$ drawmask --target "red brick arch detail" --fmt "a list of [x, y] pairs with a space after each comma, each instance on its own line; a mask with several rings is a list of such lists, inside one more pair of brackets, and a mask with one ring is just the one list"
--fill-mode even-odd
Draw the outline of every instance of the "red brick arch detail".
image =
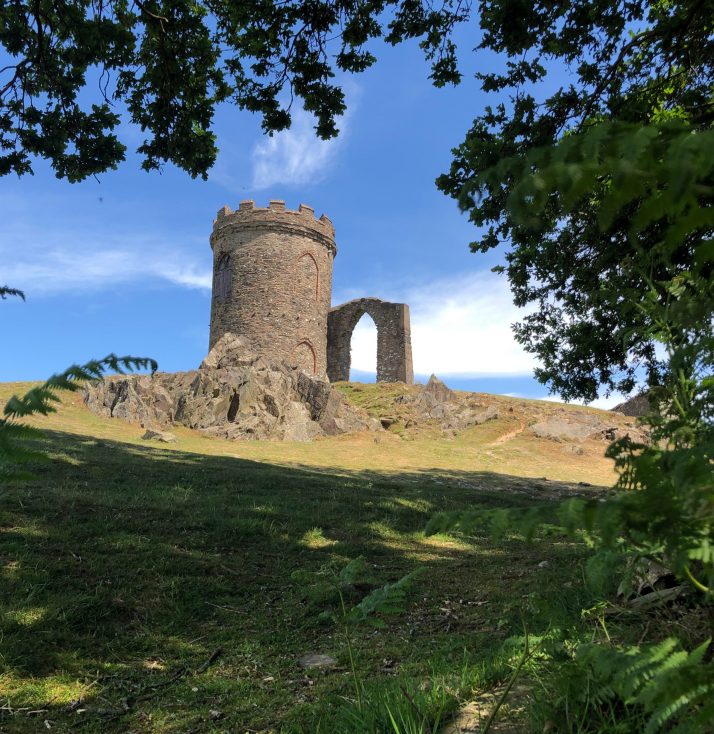
[[297, 259], [298, 262], [307, 256], [312, 260], [315, 267], [316, 274], [316, 278], [315, 293], [316, 300], [319, 300], [320, 276], [320, 269], [318, 263], [316, 259], [312, 253], [308, 251], [304, 251]]
[[312, 368], [312, 374], [317, 374], [317, 358], [316, 351], [314, 347], [311, 342], [307, 339], [303, 339], [296, 344], [292, 351], [291, 357], [295, 357], [294, 356], [297, 350], [300, 346], [304, 345], [308, 347], [312, 355], [312, 359], [313, 363]]

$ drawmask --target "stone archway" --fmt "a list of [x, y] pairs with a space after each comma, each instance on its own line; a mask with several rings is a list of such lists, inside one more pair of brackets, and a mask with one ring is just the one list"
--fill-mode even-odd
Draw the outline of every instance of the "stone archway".
[[377, 382], [398, 382], [413, 383], [413, 369], [410, 330], [409, 308], [406, 304], [386, 302], [376, 298], [368, 297], [351, 301], [331, 309], [328, 315], [327, 364], [328, 377], [332, 382], [349, 380], [351, 357], [351, 340], [353, 331], [360, 318], [367, 312], [377, 326]]

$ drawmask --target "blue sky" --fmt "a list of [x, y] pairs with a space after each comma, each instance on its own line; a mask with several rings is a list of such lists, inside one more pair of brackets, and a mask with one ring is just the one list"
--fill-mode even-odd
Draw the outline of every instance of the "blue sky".
[[[0, 282], [25, 290], [27, 303], [11, 300], [0, 304], [1, 334], [0, 381], [42, 379], [72, 363], [113, 352], [155, 357], [163, 371], [194, 369], [205, 355], [208, 338], [211, 255], [208, 239], [216, 211], [225, 204], [235, 207], [242, 198], [265, 207], [269, 199], [284, 199], [290, 209], [303, 202], [328, 215], [335, 224], [338, 249], [333, 280], [333, 304], [363, 295], [410, 303], [416, 378], [425, 380], [433, 371], [455, 388], [544, 398], [548, 390], [531, 378], [534, 360], [513, 341], [509, 325], [518, 318], [504, 278], [490, 272], [502, 254], [470, 254], [468, 244], [477, 234], [453, 201], [436, 190], [434, 179], [449, 168], [452, 147], [460, 143], [471, 122], [487, 100], [469, 73], [457, 88], [435, 89], [428, 80], [428, 68], [415, 44], [379, 48], [380, 61], [368, 72], [345, 80], [349, 106], [339, 138], [328, 143], [315, 139], [308, 115], [298, 110], [291, 130], [269, 138], [261, 134], [259, 118], [226, 105], [215, 118], [221, 156], [207, 181], [195, 180], [170, 165], [161, 173], [144, 173], [132, 153], [118, 170], [76, 185], [56, 180], [46, 163], [37, 161], [35, 176], [0, 178]], [[376, 331], [366, 316], [355, 330], [353, 345], [354, 378], [372, 380], [376, 361]], [[126, 124], [120, 135], [131, 151], [142, 142], [141, 131]]]

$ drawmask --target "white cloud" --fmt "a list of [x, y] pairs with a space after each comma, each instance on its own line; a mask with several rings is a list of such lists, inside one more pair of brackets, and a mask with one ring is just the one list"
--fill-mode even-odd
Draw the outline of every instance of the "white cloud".
[[[536, 365], [535, 357], [525, 352], [515, 340], [510, 325], [524, 316], [524, 311], [515, 307], [505, 279], [488, 271], [476, 271], [454, 278], [445, 278], [399, 293], [386, 296], [392, 300], [404, 301], [410, 305], [412, 342], [415, 373], [422, 374], [435, 373], [440, 376], [530, 375]], [[365, 317], [355, 328], [352, 345], [352, 364], [355, 369], [374, 372], [376, 350], [374, 328]]]
[[314, 129], [315, 121], [312, 115], [301, 109], [293, 113], [292, 128], [262, 139], [253, 147], [252, 158], [253, 169], [252, 178], [252, 187], [257, 190], [266, 189], [279, 184], [302, 185], [317, 183], [325, 178], [336, 155], [346, 136], [347, 116], [340, 118], [340, 133], [338, 137], [328, 140], [323, 140], [317, 137]]
[[188, 288], [211, 289], [210, 253], [202, 258], [159, 239], [142, 238], [131, 234], [96, 234], [56, 228], [52, 231], [28, 225], [12, 227], [8, 225], [0, 231], [0, 281], [21, 289], [31, 296], [48, 295], [71, 291], [89, 291], [132, 282], [160, 280]]
[[[586, 405], [589, 407], [597, 408], [603, 410], [609, 410], [628, 399], [619, 393], [614, 393], [607, 397], [600, 397], [590, 403], [586, 403], [581, 400], [577, 400], [567, 401], [567, 404], [582, 405]], [[548, 395], [536, 399], [552, 402], [566, 404], [558, 395]]]

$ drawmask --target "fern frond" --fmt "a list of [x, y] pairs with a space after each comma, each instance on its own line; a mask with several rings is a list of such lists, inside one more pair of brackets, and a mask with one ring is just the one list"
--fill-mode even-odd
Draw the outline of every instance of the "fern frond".
[[121, 357], [111, 354], [103, 359], [91, 361], [83, 365], [73, 365], [63, 372], [52, 376], [43, 384], [30, 390], [23, 397], [13, 396], [4, 407], [4, 415], [10, 418], [16, 418], [27, 417], [34, 414], [46, 415], [57, 410], [54, 404], [59, 402], [58, 391], [76, 392], [83, 382], [100, 378], [108, 371], [123, 374], [127, 371], [150, 368], [153, 373], [157, 368], [157, 363], [153, 359], [128, 356]]
[[407, 592], [418, 575], [422, 573], [423, 569], [419, 568], [393, 583], [385, 585], [372, 591], [350, 610], [345, 621], [351, 624], [368, 623], [378, 627], [384, 627], [384, 623], [375, 616], [379, 614], [397, 614], [403, 611]]
[[690, 652], [681, 649], [676, 639], [668, 638], [660, 643], [643, 649], [635, 647], [621, 650], [594, 644], [581, 646], [578, 650], [577, 659], [592, 670], [601, 689], [607, 687], [626, 704], [642, 706], [648, 717], [644, 734], [654, 734], [666, 728], [689, 734], [704, 734], [711, 731], [714, 711], [714, 662], [704, 662], [710, 640], [706, 641]]
[[[44, 456], [40, 451], [21, 445], [18, 441], [40, 438], [43, 433], [37, 429], [17, 422], [17, 418], [25, 418], [35, 415], [47, 415], [56, 411], [56, 403], [60, 402], [58, 391], [76, 392], [83, 382], [100, 378], [108, 371], [121, 372], [132, 370], [150, 368], [153, 373], [157, 368], [157, 364], [153, 359], [128, 356], [121, 357], [111, 354], [101, 360], [94, 360], [82, 365], [73, 365], [63, 372], [52, 376], [43, 384], [30, 390], [21, 397], [12, 396], [4, 406], [3, 416], [0, 420], [0, 479], [4, 481], [16, 481], [31, 478], [31, 473], [17, 468], [20, 465], [43, 460]], [[13, 290], [5, 288], [6, 293]]]
[[352, 559], [345, 567], [343, 567], [337, 576], [338, 581], [340, 585], [345, 586], [353, 585], [364, 577], [366, 568], [366, 563], [363, 556]]

